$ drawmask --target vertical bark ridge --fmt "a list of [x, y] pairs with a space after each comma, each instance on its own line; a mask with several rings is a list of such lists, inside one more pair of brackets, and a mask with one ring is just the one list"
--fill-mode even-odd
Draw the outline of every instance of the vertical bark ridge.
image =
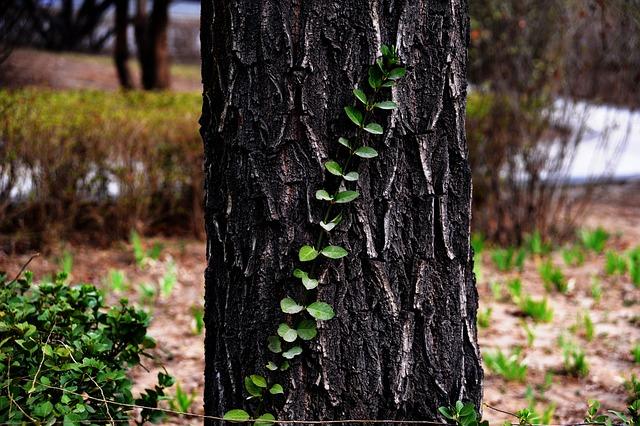
[[469, 235], [471, 182], [464, 131], [466, 52], [468, 27], [466, 0], [431, 0], [426, 2], [355, 0], [347, 3], [330, 0], [320, 2], [261, 0], [203, 0], [201, 27], [203, 95], [202, 134], [205, 148], [207, 257], [206, 282], [206, 413], [216, 415], [243, 404], [242, 377], [262, 371], [269, 358], [265, 340], [285, 317], [279, 311], [279, 300], [288, 295], [302, 301], [303, 292], [291, 275], [300, 245], [315, 241], [322, 208], [312, 195], [324, 182], [322, 163], [337, 152], [336, 137], [351, 134], [342, 107], [351, 101], [351, 89], [363, 80], [367, 66], [375, 59], [380, 42], [395, 44], [409, 73], [392, 95], [400, 107], [382, 124], [391, 131], [382, 139], [370, 139], [380, 153], [379, 159], [355, 165], [360, 173], [359, 196], [330, 242], [344, 246], [351, 254], [342, 262], [324, 263], [319, 298], [333, 304], [337, 317], [320, 325], [319, 335], [279, 378], [289, 393], [276, 409], [280, 418], [393, 418], [434, 419], [438, 408], [462, 398], [480, 404], [482, 375], [475, 326], [477, 302]]

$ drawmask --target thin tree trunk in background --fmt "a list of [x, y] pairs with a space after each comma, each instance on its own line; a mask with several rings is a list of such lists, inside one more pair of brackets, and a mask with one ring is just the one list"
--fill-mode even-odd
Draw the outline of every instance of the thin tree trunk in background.
[[202, 4], [201, 34], [204, 99], [201, 129], [205, 147], [205, 222], [207, 231], [205, 412], [213, 416], [244, 405], [243, 376], [263, 372], [270, 356], [265, 341], [284, 319], [278, 304], [284, 296], [300, 297], [300, 282], [292, 277], [300, 245], [314, 242], [323, 208], [312, 194], [324, 184], [323, 163], [337, 152], [337, 137], [350, 134], [343, 107], [352, 102], [352, 88], [363, 81], [368, 65], [374, 61], [381, 43], [395, 44], [409, 72], [392, 94], [399, 107], [384, 125], [392, 130], [383, 140], [371, 139], [381, 156], [359, 165], [361, 194], [330, 241], [348, 248], [349, 257], [326, 266], [318, 298], [335, 306], [337, 318], [321, 324], [318, 339], [303, 345], [304, 351], [279, 378], [287, 393], [275, 411], [281, 419], [437, 419], [437, 407], [461, 399], [480, 404], [482, 373], [476, 335], [477, 296], [470, 245], [471, 180], [464, 129], [468, 21], [466, 0], [447, 0], [420, 2], [357, 0], [348, 1], [204, 0]]
[[150, 16], [147, 12], [146, 0], [137, 0], [137, 11], [135, 21], [135, 34], [141, 73], [142, 87], [147, 90], [158, 89], [168, 89], [170, 85], [170, 61], [168, 47], [168, 38], [167, 34], [169, 21], [168, 14], [168, 7], [171, 0], [154, 0]]
[[132, 84], [131, 74], [127, 64], [129, 58], [128, 39], [128, 16], [129, 0], [116, 0], [115, 5], [115, 33], [114, 60], [119, 81], [122, 88], [129, 89], [133, 87]]

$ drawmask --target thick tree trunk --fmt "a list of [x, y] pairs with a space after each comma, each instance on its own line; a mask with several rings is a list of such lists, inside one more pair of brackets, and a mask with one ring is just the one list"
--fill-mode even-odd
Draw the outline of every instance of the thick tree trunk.
[[437, 407], [461, 399], [480, 404], [482, 375], [476, 337], [477, 298], [470, 245], [471, 181], [464, 128], [468, 20], [466, 0], [431, 0], [422, 2], [358, 0], [349, 1], [203, 0], [201, 32], [204, 102], [201, 123], [205, 147], [207, 252], [205, 412], [214, 416], [244, 405], [243, 376], [262, 372], [271, 355], [266, 348], [266, 339], [284, 319], [278, 305], [283, 296], [299, 296], [300, 282], [291, 276], [301, 244], [314, 243], [323, 209], [313, 196], [324, 180], [323, 162], [337, 151], [337, 139], [351, 129], [342, 108], [352, 102], [351, 89], [361, 82], [383, 43], [395, 44], [409, 72], [392, 94], [399, 107], [384, 126], [392, 129], [383, 140], [371, 139], [381, 156], [359, 166], [361, 194], [330, 241], [350, 250], [344, 261], [332, 263], [321, 279], [320, 298], [334, 305], [337, 317], [320, 325], [319, 335], [279, 378], [288, 392], [276, 409], [280, 419], [343, 419], [348, 418], [437, 419]]

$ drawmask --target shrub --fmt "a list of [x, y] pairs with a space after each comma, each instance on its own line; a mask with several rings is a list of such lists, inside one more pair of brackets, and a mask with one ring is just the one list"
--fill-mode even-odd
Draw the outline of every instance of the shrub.
[[[183, 232], [187, 228], [199, 235], [202, 227], [202, 146], [197, 124], [202, 98], [197, 93], [68, 91], [29, 88], [14, 91], [0, 90], [0, 171], [0, 232], [8, 235], [9, 249], [22, 249], [43, 244], [54, 238], [68, 238], [78, 228], [94, 241], [126, 237], [130, 230], [137, 227], [141, 231]], [[192, 225], [177, 230], [174, 223], [187, 223]]]
[[[66, 276], [60, 273], [53, 282], [42, 282], [38, 285], [33, 284], [31, 275], [27, 273], [24, 279], [7, 282], [5, 274], [0, 274], [0, 304], [4, 307], [0, 319], [0, 385], [4, 391], [0, 394], [0, 417], [3, 421], [48, 424], [56, 422], [75, 424], [84, 421], [112, 419], [116, 421], [128, 420], [131, 408], [121, 405], [105, 405], [104, 399], [122, 404], [134, 404], [156, 408], [159, 399], [164, 396], [164, 389], [173, 384], [173, 378], [161, 372], [158, 376], [158, 384], [135, 400], [131, 393], [132, 383], [127, 377], [127, 368], [140, 364], [140, 355], [148, 355], [145, 351], [156, 344], [146, 333], [150, 318], [144, 312], [131, 307], [122, 299], [120, 306], [108, 308], [104, 306], [102, 296], [92, 285], [70, 286], [64, 283]], [[159, 412], [144, 409], [141, 414], [143, 420], [160, 420]]]

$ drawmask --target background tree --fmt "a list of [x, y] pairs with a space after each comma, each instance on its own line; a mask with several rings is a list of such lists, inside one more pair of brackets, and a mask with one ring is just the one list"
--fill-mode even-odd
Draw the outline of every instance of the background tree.
[[477, 296], [472, 269], [470, 242], [470, 210], [471, 182], [464, 128], [466, 85], [467, 3], [462, 1], [401, 2], [397, 1], [297, 2], [284, 6], [273, 0], [202, 1], [201, 39], [204, 100], [201, 131], [205, 144], [206, 226], [208, 237], [206, 281], [206, 334], [205, 411], [217, 415], [244, 403], [242, 377], [264, 369], [267, 358], [265, 340], [281, 319], [279, 301], [287, 295], [296, 296], [300, 283], [291, 276], [298, 248], [314, 238], [322, 209], [312, 195], [323, 183], [323, 162], [338, 149], [337, 139], [350, 125], [342, 110], [384, 41], [396, 45], [409, 75], [392, 95], [400, 107], [384, 126], [392, 128], [378, 147], [379, 161], [359, 165], [361, 195], [330, 242], [347, 247], [350, 260], [324, 266], [320, 296], [335, 307], [336, 318], [321, 325], [320, 335], [280, 378], [290, 392], [277, 408], [280, 418], [436, 418], [437, 407], [461, 399], [480, 403], [482, 374], [476, 339]]
[[146, 0], [136, 0], [135, 34], [137, 53], [141, 71], [141, 82], [144, 89], [167, 89], [170, 85], [170, 64], [167, 37], [167, 33], [169, 20], [168, 11], [170, 0], [154, 0], [149, 14]]

